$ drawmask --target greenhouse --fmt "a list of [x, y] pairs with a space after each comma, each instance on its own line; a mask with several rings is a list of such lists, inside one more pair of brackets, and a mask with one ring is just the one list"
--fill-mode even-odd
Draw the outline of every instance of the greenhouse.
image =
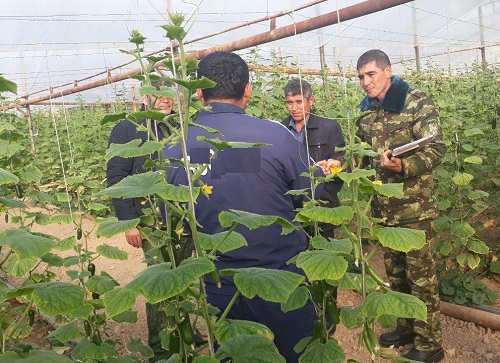
[[500, 185], [499, 164], [500, 70], [500, 0], [258, 0], [253, 3], [238, 1], [182, 0], [34, 1], [21, 0], [2, 3], [0, 57], [0, 264], [1, 338], [0, 362], [167, 362], [215, 363], [220, 362], [398, 362], [491, 363], [500, 361]]

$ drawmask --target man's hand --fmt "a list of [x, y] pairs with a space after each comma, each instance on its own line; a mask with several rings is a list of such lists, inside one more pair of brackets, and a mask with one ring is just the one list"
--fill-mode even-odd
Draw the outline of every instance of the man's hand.
[[143, 247], [142, 246], [142, 237], [139, 229], [137, 228], [136, 228], [129, 231], [125, 232], [125, 235], [127, 243], [134, 247], [139, 248]]
[[317, 167], [318, 166], [322, 168], [324, 174], [327, 175], [332, 174], [332, 168], [341, 168], [341, 163], [339, 160], [333, 159], [330, 159], [326, 160], [321, 160], [316, 163]]
[[394, 157], [392, 156], [392, 152], [391, 150], [387, 150], [383, 152], [383, 153], [380, 157], [380, 167], [397, 173], [402, 173], [403, 169], [402, 162], [400, 158]]

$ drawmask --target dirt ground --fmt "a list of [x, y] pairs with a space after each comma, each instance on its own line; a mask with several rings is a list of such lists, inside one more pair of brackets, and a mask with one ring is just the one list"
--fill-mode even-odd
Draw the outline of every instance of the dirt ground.
[[[443, 363], [495, 363], [500, 362], [500, 331], [492, 331], [491, 329], [478, 326], [473, 323], [459, 320], [442, 315], [441, 320], [446, 357]], [[97, 245], [105, 243], [111, 246], [115, 246], [128, 253], [129, 258], [125, 261], [111, 260], [101, 257], [95, 261], [97, 271], [105, 270], [123, 285], [128, 282], [146, 266], [141, 261], [143, 257], [142, 250], [131, 247], [125, 241], [124, 236], [116, 236], [110, 239], [98, 238], [92, 232], [87, 240], [89, 249], [94, 250]], [[135, 308], [139, 316], [138, 322], [133, 324], [124, 323], [118, 324], [110, 323], [111, 329], [109, 334], [126, 342], [129, 336], [140, 337], [145, 341], [147, 332], [145, 323], [144, 300], [138, 300]], [[370, 362], [369, 355], [362, 350], [358, 350], [357, 345], [358, 335], [356, 330], [350, 331], [339, 325], [335, 337], [344, 350], [347, 358], [352, 358], [362, 362]], [[37, 226], [33, 230], [48, 233], [61, 238], [76, 234], [73, 225], [55, 224], [57, 225]], [[339, 291], [339, 306], [355, 306], [360, 304], [361, 299], [359, 295], [353, 292], [345, 291]], [[383, 275], [383, 261], [380, 253], [373, 258], [374, 268]], [[488, 280], [489, 287], [495, 289], [500, 293], [500, 285], [498, 281]], [[93, 223], [89, 220], [84, 220], [84, 230], [89, 231], [93, 229]], [[0, 229], [13, 228], [13, 224], [5, 224], [2, 217]], [[398, 352], [403, 355], [411, 346], [399, 348]], [[59, 270], [60, 279], [65, 279], [64, 272]], [[381, 358], [380, 362], [387, 362]], [[498, 227], [495, 232], [498, 236]]]

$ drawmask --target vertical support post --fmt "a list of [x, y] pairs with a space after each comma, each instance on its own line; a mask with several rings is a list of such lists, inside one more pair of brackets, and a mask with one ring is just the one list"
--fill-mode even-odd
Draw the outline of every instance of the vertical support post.
[[415, 0], [412, 5], [413, 10], [412, 14], [413, 30], [413, 40], [414, 44], [415, 56], [416, 69], [417, 73], [420, 73], [421, 69], [420, 58], [420, 54], [418, 40], [417, 20], [416, 7], [416, 0]]
[[320, 68], [321, 70], [325, 70], [326, 68], [326, 63], [325, 50], [325, 46], [323, 45], [319, 47], [320, 63]]
[[479, 24], [480, 41], [481, 45], [480, 47], [482, 64], [483, 69], [486, 69], [487, 66], [486, 57], [485, 47], [484, 40], [483, 19], [482, 6], [478, 6]]
[[36, 145], [34, 140], [34, 136], [35, 134], [33, 128], [33, 122], [29, 104], [28, 106], [27, 104], [26, 107], [26, 115], [28, 119], [28, 129], [30, 138], [32, 153], [33, 156], [35, 157], [37, 153], [36, 149]]

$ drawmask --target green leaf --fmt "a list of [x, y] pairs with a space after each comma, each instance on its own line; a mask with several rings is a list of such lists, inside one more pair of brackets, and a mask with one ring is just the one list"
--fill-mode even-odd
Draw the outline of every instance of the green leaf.
[[88, 203], [87, 208], [90, 210], [98, 211], [109, 210], [109, 207], [106, 205], [99, 203], [91, 202], [93, 203]]
[[316, 249], [321, 250], [325, 250], [347, 254], [350, 254], [352, 250], [352, 244], [350, 240], [346, 238], [344, 239], [333, 239], [331, 238], [327, 239], [321, 236], [315, 236], [311, 241], [311, 246]]
[[368, 295], [364, 301], [362, 311], [364, 316], [368, 318], [376, 318], [385, 314], [403, 318], [413, 318], [425, 321], [427, 318], [427, 309], [425, 304], [419, 299], [411, 295], [389, 290], [387, 293], [373, 292]]
[[309, 290], [304, 286], [299, 286], [290, 296], [287, 302], [281, 304], [281, 308], [283, 312], [287, 312], [295, 310], [300, 308], [305, 305], [309, 298]]
[[118, 287], [110, 291], [109, 291], [103, 295], [104, 305], [106, 309], [106, 315], [109, 319], [123, 312], [131, 309], [135, 304], [139, 291], [124, 287]]
[[[353, 273], [345, 273], [340, 279], [336, 280], [327, 280], [328, 283], [334, 286], [338, 286], [343, 290], [351, 290], [359, 292], [363, 291], [362, 290], [362, 281], [361, 274]], [[366, 287], [368, 291], [373, 291], [378, 285], [374, 279], [368, 275], [365, 277], [365, 281]]]
[[256, 322], [244, 320], [226, 319], [217, 327], [215, 332], [215, 336], [219, 344], [222, 344], [230, 339], [239, 335], [262, 335], [270, 340], [274, 340], [274, 335], [271, 330], [264, 325]]
[[20, 256], [16, 254], [9, 257], [7, 270], [8, 274], [12, 275], [18, 278], [20, 278], [24, 276], [34, 268], [39, 261], [35, 258], [30, 257], [20, 258]]
[[310, 281], [327, 279], [336, 280], [340, 279], [345, 273], [347, 270], [348, 264], [346, 259], [331, 251], [322, 250], [314, 250], [312, 251], [305, 251], [300, 253], [297, 258], [296, 263], [297, 267], [303, 269]]
[[[148, 111], [143, 111], [133, 112], [128, 115], [129, 120], [138, 122], [144, 119], [150, 119], [160, 121], [164, 120], [167, 116], [163, 113], [158, 111], [150, 110], [146, 110]], [[147, 127], [141, 125], [136, 128], [139, 130], [147, 131]]]
[[[158, 97], [167, 98], [174, 98], [178, 97], [176, 92], [173, 88], [166, 86], [161, 86], [159, 90], [154, 86], [150, 85], [145, 85], [147, 86], [143, 86], [138, 89], [140, 95], [150, 95]], [[144, 118], [143, 116], [141, 119]], [[165, 117], [165, 115], [162, 116]]]
[[34, 182], [40, 182], [41, 178], [42, 178], [43, 174], [36, 166], [31, 165], [24, 168], [24, 169], [20, 174], [21, 178], [25, 181]]
[[[199, 356], [195, 358], [192, 363], [220, 363], [220, 361], [214, 357], [208, 356]], [[175, 361], [174, 363], [176, 363]]]
[[0, 185], [12, 184], [17, 183], [19, 182], [19, 178], [15, 175], [1, 168], [0, 169]]
[[354, 212], [351, 207], [345, 206], [340, 206], [335, 208], [323, 207], [318, 207], [301, 209], [297, 215], [296, 220], [303, 221], [305, 217], [306, 219], [325, 223], [329, 223], [335, 225], [339, 225], [345, 221], [349, 221], [354, 217]]
[[495, 261], [491, 263], [489, 268], [491, 272], [498, 274], [500, 274], [500, 261]]
[[24, 209], [28, 207], [23, 203], [17, 200], [1, 197], [0, 198], [0, 205], [3, 204], [8, 207], [11, 208]]
[[80, 361], [85, 361], [89, 360], [94, 361], [106, 361], [106, 359], [115, 355], [116, 351], [113, 346], [107, 343], [103, 343], [99, 346], [91, 342], [86, 338], [80, 341], [75, 347], [72, 352], [72, 357]]
[[[89, 302], [85, 302], [83, 306], [82, 307], [67, 314], [66, 315], [68, 319], [72, 319], [76, 320], [79, 319], [81, 320], [89, 318], [95, 311], [94, 305]], [[91, 300], [92, 302], [96, 300]]]
[[490, 252], [489, 248], [484, 242], [474, 238], [473, 238], [468, 241], [467, 245], [467, 249], [472, 252], [479, 254], [486, 254]]
[[174, 78], [170, 78], [171, 81], [177, 84], [178, 84], [192, 92], [198, 89], [212, 88], [217, 84], [205, 77], [200, 78], [202, 79], [192, 80], [188, 80], [190, 81]]
[[456, 172], [451, 179], [453, 182], [454, 183], [459, 186], [465, 186], [469, 184], [474, 178], [471, 174], [466, 173], [462, 173]]
[[[162, 190], [156, 193], [161, 199], [166, 200], [179, 202], [184, 203], [190, 201], [191, 197], [191, 191], [189, 187], [184, 185], [177, 185], [165, 184]], [[192, 198], [197, 199], [200, 193], [201, 187], [193, 187]]]
[[47, 337], [52, 337], [63, 343], [72, 340], [76, 340], [82, 336], [83, 332], [82, 328], [77, 326], [75, 322], [71, 322], [65, 325], [59, 325], [57, 329], [49, 333]]
[[0, 141], [0, 156], [2, 159], [5, 158], [9, 158], [18, 153], [24, 150], [23, 146], [17, 143], [13, 142], [5, 142], [1, 140]]
[[309, 345], [307, 347], [303, 354], [300, 357], [300, 363], [342, 363], [346, 358], [342, 348], [339, 345], [336, 339], [330, 338], [326, 343], [322, 343], [319, 339], [314, 341]]
[[5, 92], [9, 92], [15, 94], [17, 94], [17, 84], [13, 82], [8, 80], [2, 76], [0, 76], [0, 93]]
[[386, 227], [378, 229], [376, 235], [383, 246], [390, 248], [394, 250], [403, 252], [407, 253], [411, 250], [416, 250], [421, 249], [424, 245], [426, 241], [425, 231], [406, 228], [398, 227]]
[[175, 40], [179, 41], [179, 42], [183, 40], [187, 34], [187, 33], [182, 26], [170, 25], [162, 25], [161, 28], [162, 28], [167, 32], [166, 37], [170, 39], [171, 40]]
[[250, 363], [287, 363], [284, 357], [280, 355], [276, 347], [271, 340], [261, 335], [239, 335], [228, 340], [220, 346], [216, 353], [216, 358], [222, 361], [226, 361], [229, 357], [233, 362]]
[[114, 246], [111, 246], [104, 244], [102, 245], [97, 246], [96, 251], [99, 254], [105, 257], [110, 259], [125, 260], [128, 258], [128, 254], [124, 251], [121, 250]]
[[358, 306], [354, 308], [348, 307], [350, 306], [340, 307], [341, 312], [340, 313], [340, 321], [346, 328], [350, 330], [355, 329], [363, 325], [364, 320], [362, 312], [362, 306]]
[[137, 338], [131, 337], [129, 341], [127, 342], [125, 346], [128, 352], [133, 353], [137, 353], [141, 355], [142, 357], [147, 358], [153, 357], [154, 355], [153, 349], [142, 342], [140, 338]]
[[[232, 232], [227, 236], [227, 233], [228, 232], [223, 232], [212, 235], [206, 234], [199, 232], [198, 235], [200, 244], [202, 248], [207, 250], [211, 250], [218, 246], [218, 251], [225, 253], [239, 248], [248, 245], [246, 239], [240, 234], [236, 232]], [[222, 244], [219, 243], [223, 240]], [[224, 239], [226, 236], [228, 237], [224, 240]]]
[[403, 183], [387, 183], [385, 184], [379, 185], [373, 184], [372, 186], [377, 194], [382, 195], [387, 197], [402, 198], [404, 197], [403, 187]]
[[351, 172], [341, 172], [337, 174], [338, 177], [349, 185], [354, 180], [358, 180], [362, 178], [367, 178], [376, 175], [376, 171], [372, 169], [368, 170], [362, 169], [356, 169]]
[[69, 214], [63, 213], [65, 214], [59, 214], [51, 215], [49, 218], [49, 224], [55, 223], [62, 224], [69, 224], [73, 222], [73, 221], [77, 219], [77, 216], [74, 214]]
[[392, 315], [385, 314], [378, 317], [378, 324], [379, 324], [381, 328], [386, 329], [393, 327], [396, 323], [397, 322], [397, 318], [396, 317]]
[[114, 157], [130, 158], [149, 155], [159, 151], [163, 149], [163, 145], [161, 142], [153, 141], [147, 141], [143, 143], [143, 141], [139, 139], [135, 139], [125, 144], [116, 144], [112, 143], [106, 152], [105, 160], [108, 161]]
[[224, 211], [219, 214], [219, 221], [222, 227], [227, 228], [231, 227], [233, 224], [238, 223], [245, 226], [249, 229], [256, 229], [263, 226], [268, 226], [274, 223], [280, 224], [284, 229], [289, 230], [297, 229], [293, 224], [284, 219], [280, 217], [268, 215], [262, 215], [236, 210], [231, 210], [229, 211]]
[[461, 267], [468, 267], [472, 269], [475, 269], [478, 265], [479, 267], [480, 260], [479, 256], [475, 254], [469, 253], [464, 253], [457, 256], [457, 261]]
[[128, 310], [112, 317], [113, 320], [120, 323], [136, 323], [138, 320], [138, 314], [136, 311]]
[[450, 228], [450, 232], [461, 238], [468, 238], [474, 235], [476, 231], [475, 230], [469, 223], [466, 222], [462, 223], [458, 222], [453, 224]]
[[114, 279], [108, 276], [104, 275], [94, 275], [89, 278], [86, 284], [87, 288], [91, 291], [99, 294], [103, 294], [113, 289], [119, 285]]
[[111, 122], [115, 122], [120, 121], [126, 119], [127, 115], [126, 111], [122, 113], [118, 114], [113, 114], [104, 116], [100, 121], [101, 125], [104, 125]]
[[476, 135], [484, 135], [483, 131], [481, 129], [477, 128], [472, 128], [464, 130], [464, 135], [468, 137]]
[[251, 268], [244, 268], [236, 270], [232, 270], [228, 269], [219, 271], [223, 275], [235, 272], [234, 281], [237, 287], [245, 297], [250, 299], [257, 295], [267, 301], [280, 303], [284, 303], [288, 300], [290, 296], [299, 285], [304, 282], [305, 278], [298, 274], [284, 270], [276, 270], [253, 267]]
[[144, 173], [131, 175], [126, 177], [116, 184], [93, 195], [95, 196], [99, 195], [114, 198], [135, 198], [146, 197], [157, 193], [161, 193], [168, 184], [163, 181], [164, 175], [160, 172], [146, 172]]
[[55, 242], [47, 238], [34, 235], [26, 231], [18, 229], [9, 229], [0, 234], [0, 246], [5, 245], [9, 246], [17, 255], [20, 259], [29, 258], [39, 258], [50, 251], [55, 246]]
[[471, 157], [466, 157], [464, 160], [465, 163], [478, 164], [483, 164], [483, 159], [481, 157], [477, 156], [469, 156]]
[[127, 232], [137, 227], [140, 222], [140, 218], [129, 220], [118, 221], [116, 218], [112, 217], [99, 222], [98, 228], [96, 232], [96, 235], [101, 237], [110, 238], [115, 235]]
[[63, 355], [58, 354], [54, 351], [50, 350], [37, 350], [33, 349], [29, 351], [28, 356], [21, 357], [16, 353], [12, 351], [7, 351], [0, 355], [0, 363], [73, 363], [74, 361]]
[[156, 303], [168, 299], [186, 290], [192, 284], [205, 274], [215, 270], [215, 266], [212, 261], [206, 258], [190, 258], [185, 260], [175, 269], [171, 269], [170, 263], [164, 263], [151, 266], [147, 268], [137, 275], [125, 288], [135, 291], [140, 291], [149, 303]]

